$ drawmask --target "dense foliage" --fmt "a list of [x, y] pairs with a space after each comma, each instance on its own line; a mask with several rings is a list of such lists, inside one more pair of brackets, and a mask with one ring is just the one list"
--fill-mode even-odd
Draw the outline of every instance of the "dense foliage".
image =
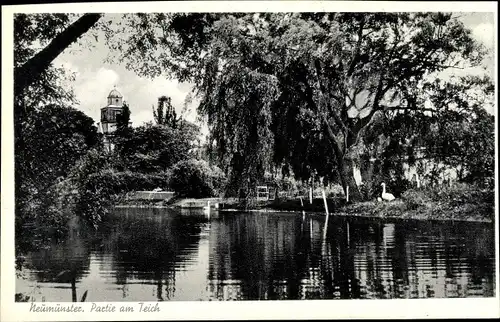
[[457, 180], [481, 184], [491, 184], [494, 177], [494, 117], [486, 112], [485, 107], [493, 102], [493, 86], [490, 79], [474, 77], [460, 77], [443, 84], [439, 79], [427, 85], [426, 95], [418, 98], [424, 105], [426, 100], [432, 103], [433, 108], [422, 110], [392, 111], [378, 115], [364, 131], [358, 154], [364, 174], [365, 189], [372, 190], [372, 185], [378, 185], [384, 181], [398, 194], [409, 187], [409, 182], [404, 182], [404, 166], [414, 166], [420, 171], [422, 181], [432, 186], [443, 182], [443, 176], [446, 171], [457, 170]]
[[47, 229], [59, 235], [64, 227], [64, 223], [69, 217], [68, 213], [64, 211], [64, 207], [57, 207], [60, 189], [58, 185], [69, 173], [72, 166], [92, 148], [100, 148], [100, 138], [92, 119], [76, 109], [51, 104], [30, 113], [30, 118], [21, 124], [22, 134], [22, 144], [16, 144], [16, 191], [16, 233], [20, 236], [34, 234], [38, 231]]
[[66, 229], [66, 223], [71, 215], [65, 208], [62, 200], [61, 183], [75, 162], [90, 149], [99, 146], [100, 139], [92, 119], [71, 107], [76, 101], [71, 88], [66, 83], [74, 78], [62, 68], [57, 68], [50, 64], [55, 57], [95, 23], [97, 16], [87, 16], [82, 20], [75, 15], [63, 14], [15, 14], [14, 19], [14, 64], [15, 70], [14, 89], [14, 132], [15, 166], [16, 244], [17, 248], [36, 246], [48, 239], [63, 235]]
[[199, 134], [199, 128], [195, 125], [189, 122], [182, 120], [176, 128], [165, 125], [157, 125], [149, 124], [129, 129], [128, 135], [116, 137], [119, 143], [118, 148], [120, 154], [124, 161], [124, 167], [131, 171], [143, 172], [148, 173], [160, 171], [165, 171], [179, 161], [189, 159], [193, 154], [193, 146], [196, 141]]
[[141, 28], [139, 33], [135, 33], [125, 40], [111, 41], [111, 47], [122, 49], [121, 59], [132, 69], [145, 76], [156, 76], [163, 73], [192, 82], [201, 100], [198, 112], [207, 116], [212, 140], [220, 156], [220, 166], [229, 173], [230, 186], [243, 186], [262, 178], [271, 162], [291, 167], [300, 178], [316, 172], [329, 173], [339, 181], [345, 189], [349, 186], [352, 200], [360, 197], [353, 175], [353, 154], [365, 128], [378, 112], [411, 110], [422, 111], [428, 108], [420, 102], [430, 81], [428, 76], [453, 67], [479, 65], [483, 50], [460, 21], [445, 13], [264, 13], [243, 14], [139, 14], [126, 16], [124, 28]]
[[172, 167], [171, 188], [181, 197], [187, 197], [198, 198], [218, 196], [219, 193], [224, 184], [224, 175], [221, 170], [216, 167], [210, 167], [206, 161], [191, 159], [178, 162]]

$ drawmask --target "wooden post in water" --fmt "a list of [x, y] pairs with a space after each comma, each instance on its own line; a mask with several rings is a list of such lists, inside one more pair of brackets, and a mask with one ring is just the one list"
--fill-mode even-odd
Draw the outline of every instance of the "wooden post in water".
[[305, 218], [305, 212], [303, 202], [302, 197], [300, 197], [301, 207], [302, 207], [303, 221]]
[[322, 194], [324, 202], [325, 209], [326, 215], [325, 221], [324, 232], [323, 237], [326, 238], [327, 229], [328, 225], [329, 217], [329, 213], [326, 196], [324, 188], [323, 187]]
[[312, 175], [310, 180], [311, 184], [310, 186], [309, 193], [310, 204], [314, 203], [313, 202], [313, 195], [314, 179], [314, 175]]
[[346, 201], [348, 204], [349, 200], [349, 186], [347, 186], [346, 189]]
[[350, 244], [350, 226], [348, 221], [347, 223], [347, 241], [349, 247]]
[[326, 215], [329, 215], [329, 212], [327, 202], [325, 191], [323, 188], [322, 193], [322, 195], [324, 203], [325, 211]]
[[309, 227], [310, 231], [310, 240], [311, 250], [312, 248], [313, 242], [312, 244], [313, 238], [313, 233], [312, 233], [313, 231], [312, 218], [310, 218], [309, 226], [311, 227]]

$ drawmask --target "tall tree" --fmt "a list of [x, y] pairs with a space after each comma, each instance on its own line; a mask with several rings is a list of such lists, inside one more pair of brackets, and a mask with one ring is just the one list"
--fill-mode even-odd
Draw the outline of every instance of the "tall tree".
[[171, 98], [167, 96], [159, 96], [156, 110], [153, 105], [153, 115], [155, 120], [158, 125], [167, 125], [173, 128], [177, 127], [181, 117], [178, 117], [174, 107], [171, 102]]
[[[309, 113], [328, 140], [330, 153], [334, 158], [336, 173], [345, 191], [349, 186], [352, 200], [361, 197], [353, 175], [353, 152], [365, 128], [377, 113], [390, 110], [422, 110], [428, 107], [416, 103], [417, 89], [428, 83], [428, 76], [449, 68], [478, 65], [483, 51], [462, 23], [447, 13], [272, 13], [260, 14], [239, 14], [148, 15], [143, 14], [132, 17], [127, 22], [129, 27], [141, 26], [141, 32], [126, 41], [122, 57], [130, 67], [145, 75], [155, 76], [163, 72], [194, 83], [195, 90], [201, 99], [199, 111], [208, 117], [211, 134], [227, 168], [238, 184], [245, 184], [263, 172], [276, 147], [273, 137], [282, 136], [282, 143], [288, 139], [304, 113]], [[284, 95], [294, 95], [295, 104], [291, 105], [289, 99], [280, 100]], [[278, 155], [276, 159], [290, 162], [289, 155]], [[271, 131], [271, 124], [282, 132]], [[284, 128], [282, 122], [292, 122]]]

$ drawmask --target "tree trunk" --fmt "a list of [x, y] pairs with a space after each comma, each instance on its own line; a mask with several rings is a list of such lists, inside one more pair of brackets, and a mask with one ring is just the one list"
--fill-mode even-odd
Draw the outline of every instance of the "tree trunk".
[[369, 193], [363, 197], [367, 198], [371, 198], [372, 197], [371, 193], [373, 189], [373, 183], [375, 172], [375, 165], [374, 161], [370, 161], [366, 164], [362, 164], [360, 169], [361, 171], [362, 180], [363, 184], [366, 188], [366, 191]]
[[355, 180], [353, 170], [353, 164], [352, 160], [346, 158], [340, 159], [339, 157], [338, 162], [338, 170], [340, 177], [341, 183], [345, 194], [347, 195], [347, 187], [349, 187], [349, 200], [354, 202], [361, 201], [362, 197], [358, 186]]
[[[336, 157], [338, 174], [339, 174], [341, 182], [345, 195], [349, 194], [349, 200], [355, 202], [362, 200], [361, 195], [358, 187], [354, 177], [352, 160], [346, 157], [336, 140], [335, 135], [328, 122], [325, 116], [322, 115], [325, 126], [327, 131], [330, 144]], [[349, 187], [349, 192], [347, 192], [347, 187]]]
[[363, 163], [360, 169], [363, 183], [369, 185], [373, 179], [374, 171], [374, 162], [370, 161], [369, 161], [367, 165], [364, 167], [363, 168]]

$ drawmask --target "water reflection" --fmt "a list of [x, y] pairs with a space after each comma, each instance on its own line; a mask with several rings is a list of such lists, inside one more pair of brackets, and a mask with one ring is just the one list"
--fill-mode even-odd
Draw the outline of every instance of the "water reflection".
[[27, 274], [27, 279], [18, 279], [15, 291], [32, 295], [36, 300], [59, 301], [72, 301], [78, 288], [78, 295], [88, 290], [88, 301], [241, 300], [328, 299], [460, 297], [477, 297], [494, 296], [494, 230], [492, 225], [461, 223], [384, 222], [376, 220], [336, 218], [332, 215], [325, 234], [325, 216], [278, 213], [221, 213], [208, 219], [202, 213], [177, 211], [162, 209], [117, 209], [106, 224], [93, 234], [74, 234], [65, 242], [29, 255], [24, 270]]

